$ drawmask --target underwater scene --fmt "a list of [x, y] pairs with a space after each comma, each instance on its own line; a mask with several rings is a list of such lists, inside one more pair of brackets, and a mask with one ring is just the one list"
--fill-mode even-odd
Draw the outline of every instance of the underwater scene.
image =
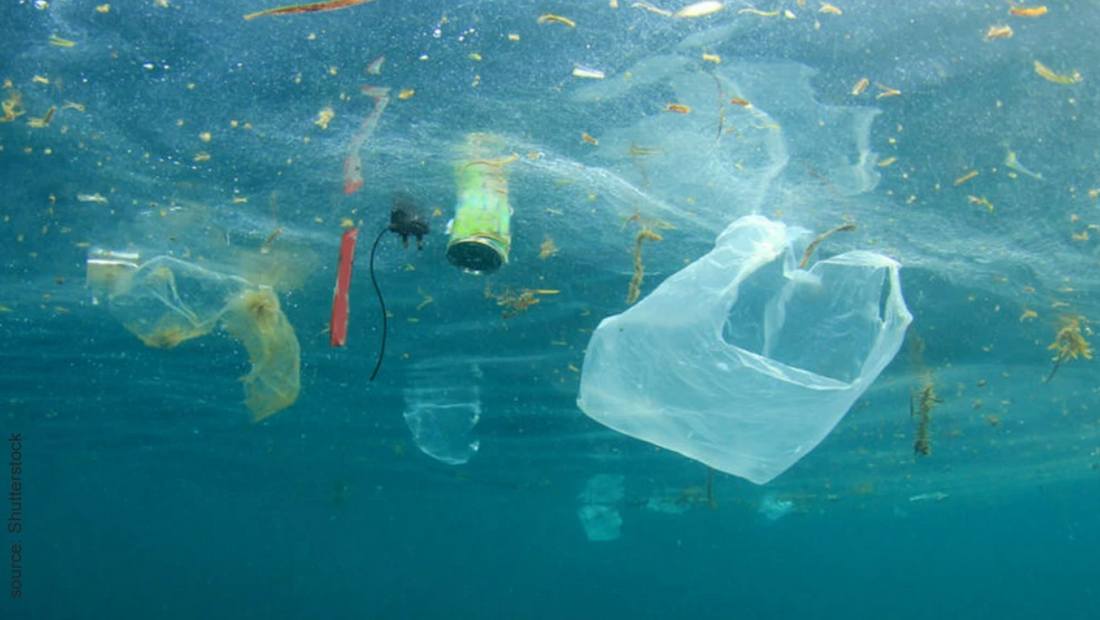
[[288, 6], [267, 0], [3, 0], [0, 7], [0, 434], [5, 440], [2, 620], [132, 618], [1100, 618], [1100, 333], [1100, 2], [831, 0], [333, 0]]

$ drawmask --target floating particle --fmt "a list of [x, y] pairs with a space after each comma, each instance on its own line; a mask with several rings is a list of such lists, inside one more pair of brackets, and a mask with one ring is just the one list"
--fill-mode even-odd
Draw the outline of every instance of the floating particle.
[[48, 41], [50, 45], [60, 47], [71, 48], [76, 46], [75, 42], [62, 38], [55, 34], [51, 35]]
[[1034, 172], [1021, 164], [1018, 159], [1017, 153], [1009, 149], [1006, 154], [1004, 165], [1009, 168], [1015, 171], [1026, 175], [1038, 180], [1042, 180], [1042, 174]]
[[540, 250], [539, 259], [545, 260], [555, 255], [559, 252], [559, 248], [555, 244], [552, 238], [548, 234], [544, 241], [540, 246]]
[[[43, 128], [49, 125], [57, 108], [55, 107], [50, 107], [45, 116], [40, 118], [28, 118], [28, 125], [33, 128]], [[50, 154], [48, 151], [46, 154]]]
[[901, 91], [885, 85], [875, 82], [875, 86], [883, 91], [876, 95], [876, 99], [901, 95]]
[[12, 91], [8, 98], [1, 103], [2, 109], [4, 114], [0, 118], [0, 122], [10, 122], [16, 118], [23, 115], [25, 111], [22, 104], [22, 95], [17, 91]]
[[372, 1], [373, 0], [331, 0], [317, 3], [287, 6], [253, 13], [244, 16], [245, 21], [250, 20], [263, 16], [291, 15], [305, 13], [330, 11], [342, 9]]
[[672, 17], [672, 12], [654, 6], [646, 2], [639, 1], [632, 4], [632, 8], [639, 8], [667, 17]]
[[322, 130], [327, 130], [330, 121], [334, 118], [335, 114], [331, 107], [326, 107], [318, 112], [317, 118], [314, 122], [314, 124], [322, 128]]
[[755, 15], [763, 17], [777, 17], [782, 14], [779, 10], [772, 11], [763, 11], [758, 9], [752, 8], [747, 8], [739, 10], [739, 14], [748, 14]]
[[1000, 26], [990, 26], [985, 35], [985, 40], [989, 41], [994, 39], [1003, 38], [1008, 38], [1012, 37], [1014, 33], [1011, 27], [1006, 25]]
[[980, 171], [973, 170], [965, 175], [956, 179], [954, 183], [955, 186], [958, 186], [978, 176]]
[[1048, 10], [1046, 6], [1038, 6], [1036, 7], [1012, 7], [1008, 10], [1010, 15], [1021, 17], [1038, 17], [1046, 14]]
[[381, 75], [383, 65], [385, 61], [385, 56], [380, 56], [375, 59], [369, 63], [366, 69], [366, 73], [372, 75]]
[[559, 23], [567, 26], [573, 28], [577, 25], [574, 21], [564, 17], [548, 13], [546, 13], [538, 18], [537, 23], [541, 24], [548, 23]]
[[402, 100], [406, 100], [412, 98], [415, 94], [415, 89], [410, 88], [408, 89], [404, 89], [400, 91], [398, 95], [398, 99]]
[[674, 17], [681, 18], [694, 18], [709, 15], [717, 12], [723, 9], [724, 5], [720, 2], [712, 0], [706, 0], [689, 5], [680, 9], [673, 14]]
[[601, 71], [581, 66], [575, 66], [572, 73], [573, 77], [592, 79], [605, 79], [605, 74]]
[[984, 197], [977, 197], [972, 195], [968, 195], [968, 199], [971, 204], [978, 206], [984, 206], [988, 208], [989, 212], [994, 212], [994, 205]]
[[1069, 75], [1063, 75], [1057, 74], [1041, 63], [1037, 59], [1034, 63], [1035, 72], [1043, 78], [1056, 83], [1063, 84], [1074, 84], [1082, 81], [1081, 75], [1076, 71]]

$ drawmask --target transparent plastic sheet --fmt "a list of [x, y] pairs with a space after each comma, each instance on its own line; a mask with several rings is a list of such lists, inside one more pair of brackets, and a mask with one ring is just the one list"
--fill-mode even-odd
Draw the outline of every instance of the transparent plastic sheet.
[[87, 278], [97, 303], [105, 300], [111, 312], [126, 328], [152, 348], [172, 348], [185, 341], [209, 334], [220, 321], [245, 346], [253, 366], [250, 374], [244, 377], [246, 404], [256, 422], [288, 407], [296, 401], [300, 388], [300, 347], [293, 329], [281, 309], [277, 296], [270, 287], [255, 285], [238, 276], [222, 273], [168, 256], [158, 256], [140, 264], [138, 253], [119, 253], [98, 249], [91, 252], [87, 261]]
[[240, 293], [248, 284], [243, 279], [214, 272], [190, 263], [166, 256], [159, 256], [140, 265], [105, 261], [111, 253], [93, 252], [88, 261], [90, 286], [109, 301], [110, 311], [126, 328], [150, 347], [171, 348], [187, 340], [205, 335], [212, 331], [225, 310], [227, 300]]
[[[830, 106], [819, 103], [809, 82], [815, 71], [798, 63], [728, 59], [716, 67], [689, 55], [653, 55], [623, 68], [605, 80], [568, 82], [569, 99], [551, 114], [551, 135], [541, 135], [503, 120], [491, 126], [502, 139], [501, 157], [518, 156], [501, 168], [509, 174], [515, 243], [544, 232], [584, 250], [567, 258], [607, 266], [620, 258], [637, 230], [623, 223], [632, 218], [663, 221], [678, 231], [649, 250], [682, 258], [674, 243], [708, 243], [737, 216], [783, 210], [783, 218], [798, 221], [832, 221], [855, 208], [852, 198], [872, 190], [879, 181], [878, 156], [870, 147], [871, 125], [879, 110], [866, 106]], [[371, 175], [397, 174], [409, 190], [422, 195], [453, 196], [451, 149], [425, 148], [424, 144], [464, 145], [465, 135], [435, 119], [423, 119], [400, 134], [367, 145]], [[660, 101], [688, 104], [691, 114], [661, 112]], [[587, 144], [580, 140], [581, 129], [587, 129], [599, 144]], [[751, 106], [729, 104], [732, 98], [744, 98]], [[480, 98], [469, 105], [485, 105]]]
[[617, 108], [639, 99], [675, 102], [691, 109], [687, 115], [670, 112], [648, 115], [630, 126], [603, 129], [595, 156], [605, 166], [651, 196], [691, 198], [687, 206], [667, 202], [663, 213], [645, 208], [651, 216], [689, 219], [717, 233], [736, 217], [775, 207], [798, 220], [804, 208], [824, 211], [835, 205], [850, 208], [849, 198], [873, 190], [879, 181], [878, 156], [870, 147], [871, 124], [880, 111], [867, 106], [829, 106], [818, 102], [810, 83], [814, 70], [798, 63], [730, 60], [709, 69], [696, 57], [665, 55], [648, 58], [622, 71], [631, 78], [601, 81], [577, 90], [572, 97], [581, 104]]
[[667, 279], [647, 297], [626, 312], [603, 320], [593, 335], [585, 356], [578, 405], [592, 418], [620, 432], [650, 442], [758, 484], [767, 483], [805, 456], [826, 436], [897, 353], [911, 319], [901, 294], [897, 262], [880, 255], [855, 250], [814, 264], [808, 271], [797, 269], [791, 245], [800, 234], [758, 215], [735, 220], [719, 238], [713, 251]]
[[471, 433], [481, 417], [480, 389], [477, 383], [482, 374], [477, 366], [455, 360], [452, 365], [443, 360], [421, 364], [412, 369], [410, 385], [404, 391], [405, 407], [404, 418], [419, 449], [430, 457], [447, 464], [456, 465], [468, 462], [479, 450], [479, 440]]

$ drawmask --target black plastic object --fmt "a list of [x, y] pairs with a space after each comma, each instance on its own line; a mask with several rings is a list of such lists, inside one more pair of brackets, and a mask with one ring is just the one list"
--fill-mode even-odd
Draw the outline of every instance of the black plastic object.
[[405, 247], [408, 247], [408, 240], [410, 236], [415, 236], [417, 240], [417, 249], [423, 249], [423, 236], [429, 232], [429, 225], [421, 209], [409, 195], [397, 191], [393, 196], [390, 222], [388, 230], [394, 232], [402, 237]]
[[393, 196], [389, 226], [380, 231], [371, 249], [369, 265], [370, 276], [380, 304], [382, 319], [382, 338], [376, 365], [370, 377], [370, 381], [374, 380], [379, 371], [384, 357], [388, 325], [387, 313], [383, 297], [375, 275], [374, 264], [376, 250], [382, 238], [386, 232], [393, 232], [401, 236], [405, 247], [408, 246], [409, 237], [416, 237], [418, 250], [423, 249], [423, 238], [430, 230], [429, 224], [422, 210], [412, 197], [401, 192], [395, 192]]

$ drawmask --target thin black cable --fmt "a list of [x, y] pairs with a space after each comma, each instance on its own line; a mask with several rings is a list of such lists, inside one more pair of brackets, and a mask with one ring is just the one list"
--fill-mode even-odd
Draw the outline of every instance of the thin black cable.
[[388, 322], [387, 317], [387, 313], [383, 297], [374, 272], [374, 263], [376, 250], [382, 238], [389, 229], [384, 227], [377, 237], [371, 249], [369, 264], [369, 270], [371, 279], [381, 307], [382, 317], [382, 335], [381, 344], [376, 365], [370, 377], [370, 382], [374, 380], [380, 369], [385, 352]]

